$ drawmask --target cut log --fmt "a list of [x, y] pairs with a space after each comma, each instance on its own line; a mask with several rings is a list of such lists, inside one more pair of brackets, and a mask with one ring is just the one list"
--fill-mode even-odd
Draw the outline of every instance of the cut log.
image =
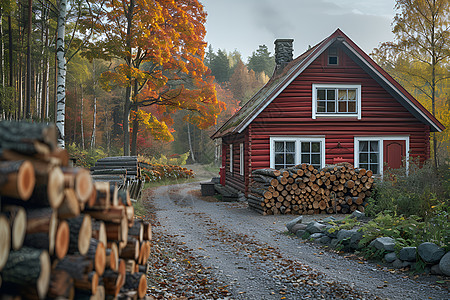
[[98, 220], [101, 220], [106, 222], [110, 222], [118, 224], [121, 223], [123, 218], [127, 219], [126, 218], [125, 211], [125, 207], [123, 206], [112, 206], [114, 207], [110, 207], [108, 210], [98, 211], [86, 211], [86, 213], [90, 215], [94, 218]]
[[58, 216], [60, 219], [64, 219], [77, 217], [80, 213], [80, 204], [76, 196], [75, 191], [71, 188], [66, 188], [64, 191], [64, 197], [63, 201], [59, 207], [58, 208]]
[[40, 185], [35, 186], [32, 194], [29, 200], [28, 199], [28, 204], [32, 205], [41, 206], [49, 206], [55, 209], [59, 207], [63, 200], [64, 196], [64, 175], [59, 167], [55, 167], [50, 170], [48, 174], [48, 181], [46, 184]]
[[7, 261], [9, 254], [11, 246], [11, 229], [8, 220], [4, 215], [0, 215], [0, 271], [4, 267]]
[[0, 162], [0, 195], [11, 197], [23, 200], [28, 200], [33, 192], [35, 185], [35, 174], [33, 165], [28, 161], [7, 161], [5, 162]]
[[281, 172], [279, 170], [271, 169], [259, 169], [252, 171], [252, 174], [257, 174], [266, 176], [277, 177], [281, 175]]
[[118, 191], [118, 196], [119, 204], [121, 204], [125, 206], [132, 206], [132, 201], [131, 203], [130, 195], [127, 189], [121, 189], [119, 190]]
[[51, 275], [49, 289], [47, 295], [48, 298], [53, 299], [62, 299], [60, 298], [69, 299], [74, 299], [74, 293], [75, 295], [73, 278], [71, 277], [69, 273], [63, 270], [51, 269]]
[[65, 257], [56, 264], [55, 269], [59, 270], [63, 270], [69, 273], [73, 279], [75, 288], [81, 290], [88, 291], [93, 294], [95, 294], [99, 283], [97, 273], [93, 271], [94, 267], [93, 261], [86, 258], [86, 257], [79, 255], [68, 255]]
[[[91, 171], [91, 174], [94, 175], [122, 175], [126, 176], [127, 174], [127, 169], [117, 169], [110, 168], [106, 169], [95, 169]], [[131, 175], [137, 175], [135, 174], [128, 174]]]
[[9, 223], [9, 226], [11, 230], [11, 247], [13, 250], [17, 250], [21, 248], [25, 237], [27, 220], [26, 213], [24, 208], [20, 206], [7, 206], [2, 208], [2, 213], [7, 219]]
[[139, 242], [137, 239], [130, 237], [129, 236], [127, 243], [123, 249], [122, 250], [119, 256], [120, 258], [127, 259], [137, 260], [139, 256], [139, 252], [140, 248]]
[[55, 242], [56, 234], [58, 226], [57, 213], [53, 209], [49, 208], [38, 208], [34, 209], [28, 209], [26, 213], [27, 215], [27, 221], [26, 234], [24, 242], [24, 245], [29, 245], [41, 249], [46, 249], [52, 256], [54, 254], [55, 246]]
[[94, 188], [90, 174], [87, 169], [79, 168], [62, 168], [62, 170], [64, 177], [65, 188], [70, 188], [74, 189], [76, 197], [81, 203], [85, 203], [89, 198], [92, 193], [93, 188]]
[[86, 204], [86, 209], [93, 210], [105, 210], [109, 208], [110, 206], [110, 186], [109, 182], [94, 182], [94, 187], [96, 191], [95, 196], [95, 201], [88, 201], [87, 206]]
[[132, 227], [129, 228], [128, 235], [129, 237], [133, 237], [137, 239], [140, 243], [144, 240], [144, 226], [142, 222], [140, 221], [135, 220], [132, 226]]
[[73, 254], [78, 252], [82, 255], [85, 255], [89, 249], [90, 241], [92, 235], [92, 231], [91, 218], [89, 215], [85, 214], [75, 218], [67, 219], [69, 225], [70, 233], [70, 241], [68, 253]]
[[106, 254], [105, 245], [97, 239], [91, 238], [91, 239], [88, 251], [86, 255], [86, 257], [93, 261], [94, 263], [94, 269], [100, 277], [101, 276], [102, 276], [105, 269], [106, 263]]
[[115, 271], [119, 270], [118, 269], [119, 263], [119, 252], [117, 244], [113, 242], [111, 242], [108, 244], [108, 248], [106, 250], [106, 268], [109, 268]]
[[123, 278], [123, 275], [118, 273], [118, 272], [111, 270], [106, 270], [104, 274], [103, 275], [103, 283], [105, 290], [105, 294], [110, 296], [117, 297], [118, 294], [125, 280], [125, 278]]
[[148, 241], [152, 240], [152, 227], [150, 223], [144, 222], [144, 240], [148, 240]]
[[22, 296], [26, 298], [33, 298], [44, 299], [48, 291], [50, 279], [50, 258], [48, 252], [44, 250], [40, 250], [32, 248], [24, 247], [19, 250], [10, 252], [7, 262], [2, 271], [2, 291], [7, 293], [10, 291], [15, 292], [19, 291]]
[[147, 287], [146, 277], [144, 273], [127, 273], [125, 278], [125, 282], [121, 290], [122, 292], [131, 291], [137, 291], [137, 295], [139, 299], [143, 298], [144, 297], [146, 293]]
[[102, 221], [97, 220], [93, 219], [92, 222], [92, 237], [98, 240], [103, 243], [103, 245], [107, 246], [107, 241], [106, 228], [104, 222]]

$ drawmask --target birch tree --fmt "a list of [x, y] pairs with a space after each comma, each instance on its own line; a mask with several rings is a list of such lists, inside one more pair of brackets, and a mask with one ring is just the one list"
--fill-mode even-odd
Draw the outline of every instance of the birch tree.
[[57, 74], [57, 78], [56, 121], [56, 125], [58, 137], [58, 145], [63, 148], [65, 147], [65, 134], [64, 130], [65, 118], [65, 107], [66, 93], [65, 89], [66, 75], [65, 43], [65, 21], [67, 9], [67, 0], [60, 0], [59, 5], [59, 10], [57, 24], [57, 32], [56, 53], [58, 69]]

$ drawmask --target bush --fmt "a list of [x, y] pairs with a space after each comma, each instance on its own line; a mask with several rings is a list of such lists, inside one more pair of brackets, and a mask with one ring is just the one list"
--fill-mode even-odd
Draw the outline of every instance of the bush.
[[74, 143], [70, 144], [66, 144], [66, 148], [69, 153], [70, 157], [76, 160], [76, 165], [80, 167], [89, 168], [94, 166], [97, 160], [108, 156], [108, 154], [104, 152], [103, 148], [100, 147], [93, 150], [83, 150]]
[[190, 154], [189, 150], [188, 152], [185, 153], [180, 155], [176, 154], [171, 155], [167, 157], [163, 154], [161, 154], [159, 160], [154, 157], [151, 158], [150, 163], [154, 164], [169, 165], [174, 165], [178, 166], [185, 165], [188, 158]]
[[366, 209], [366, 214], [370, 216], [375, 216], [382, 212], [389, 212], [394, 214], [407, 216], [416, 215], [425, 218], [432, 214], [432, 208], [440, 203], [449, 201], [449, 182], [450, 172], [448, 167], [437, 170], [433, 167], [430, 160], [421, 165], [416, 161], [410, 160], [408, 172], [404, 169], [395, 170], [387, 169], [382, 179], [375, 184], [373, 196], [368, 201], [368, 205]]

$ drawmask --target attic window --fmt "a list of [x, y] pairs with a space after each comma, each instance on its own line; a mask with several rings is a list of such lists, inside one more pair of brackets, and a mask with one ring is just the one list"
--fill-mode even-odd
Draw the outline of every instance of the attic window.
[[328, 65], [338, 65], [338, 52], [336, 47], [330, 47], [328, 50]]
[[313, 84], [312, 96], [312, 118], [315, 119], [318, 117], [357, 117], [357, 119], [361, 119], [361, 85], [333, 84]]

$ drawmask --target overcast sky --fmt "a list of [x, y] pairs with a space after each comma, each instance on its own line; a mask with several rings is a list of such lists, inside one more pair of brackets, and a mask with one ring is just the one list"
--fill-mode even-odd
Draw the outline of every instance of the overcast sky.
[[294, 38], [294, 58], [304, 52], [309, 45], [313, 46], [328, 36], [339, 28], [367, 53], [369, 53], [382, 42], [393, 40], [391, 29], [392, 20], [395, 13], [394, 8], [395, 0], [200, 0], [208, 14], [206, 26], [207, 32], [206, 41], [213, 46], [215, 52], [219, 49], [225, 49], [229, 52], [236, 49], [241, 52], [243, 60], [247, 62], [248, 57], [262, 44], [267, 45], [269, 50], [273, 55], [274, 47], [273, 41], [278, 38]]

